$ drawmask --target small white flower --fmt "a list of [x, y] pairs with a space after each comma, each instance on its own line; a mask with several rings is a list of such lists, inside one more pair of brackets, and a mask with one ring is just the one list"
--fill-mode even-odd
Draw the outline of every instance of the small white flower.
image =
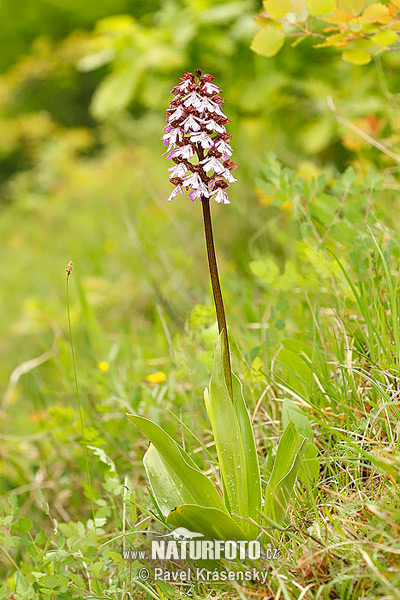
[[184, 103], [185, 107], [193, 106], [196, 108], [199, 106], [202, 99], [197, 93], [193, 91], [185, 98], [185, 102]]
[[219, 105], [211, 100], [207, 99], [208, 103], [208, 108], [209, 112], [214, 113], [212, 112], [217, 112], [217, 110], [219, 107]]
[[174, 112], [168, 117], [168, 122], [171, 122], [178, 119], [182, 116], [183, 112], [183, 108], [180, 106], [178, 106]]
[[208, 149], [212, 147], [213, 145], [213, 141], [210, 136], [208, 136], [206, 132], [202, 131], [201, 132], [192, 134], [190, 137], [190, 141], [194, 143], [200, 143], [201, 147], [204, 149]]
[[211, 131], [219, 133], [224, 133], [226, 132], [226, 128], [222, 125], [218, 124], [217, 122], [212, 119], [211, 119], [205, 122], [205, 124], [206, 128]]
[[201, 181], [199, 186], [198, 189], [202, 194], [203, 196], [208, 197], [210, 196], [210, 192], [208, 186], [202, 181]]
[[224, 140], [220, 140], [216, 145], [216, 149], [223, 155], [223, 159], [226, 160], [231, 156], [233, 151], [229, 144], [227, 144]]
[[204, 110], [209, 110], [207, 111], [213, 112], [214, 110], [213, 105], [215, 104], [206, 97], [201, 97], [198, 105], [197, 108], [200, 113], [204, 112]]
[[237, 181], [237, 179], [233, 177], [233, 176], [229, 170], [228, 169], [224, 169], [222, 173], [222, 175], [229, 183], [233, 183]]
[[168, 168], [168, 170], [170, 173], [169, 177], [172, 178], [177, 177], [181, 178], [184, 177], [188, 170], [186, 166], [182, 163], [181, 163]]
[[201, 192], [198, 190], [191, 190], [189, 194], [189, 199], [193, 202], [201, 198]]
[[207, 199], [210, 195], [210, 193], [207, 187], [203, 184], [202, 183], [202, 188], [197, 189], [190, 192], [189, 195], [190, 200], [193, 201], [200, 199], [203, 197], [207, 197]]
[[192, 173], [185, 179], [182, 185], [186, 187], [190, 187], [194, 189], [199, 189], [201, 182], [202, 184], [201, 179], [198, 173]]
[[193, 157], [194, 153], [193, 147], [189, 144], [187, 144], [187, 145], [177, 148], [170, 154], [175, 157], [181, 157], [184, 159], [189, 159]]
[[214, 84], [210, 82], [206, 82], [202, 87], [202, 91], [203, 89], [205, 92], [210, 94], [219, 93], [221, 92], [220, 88]]
[[213, 103], [214, 106], [213, 107], [214, 111], [209, 111], [212, 112], [216, 112], [214, 113], [225, 118], [227, 118], [225, 114], [223, 112], [221, 108], [217, 103]]
[[212, 157], [206, 157], [202, 162], [201, 160], [201, 164], [203, 164], [203, 168], [207, 173], [211, 170], [218, 174], [222, 173], [225, 170], [223, 166], [220, 162], [215, 156], [210, 156]]
[[181, 91], [185, 91], [188, 86], [190, 85], [191, 81], [188, 78], [179, 85], [179, 90]]
[[190, 130], [195, 132], [200, 130], [200, 126], [198, 122], [200, 118], [193, 116], [195, 115], [189, 115], [182, 123], [185, 132], [187, 132], [190, 128]]
[[175, 198], [179, 191], [181, 195], [183, 195], [183, 191], [181, 186], [179, 185], [175, 187], [168, 198], [168, 201], [172, 201]]
[[214, 194], [214, 199], [217, 203], [230, 204], [230, 202], [226, 192], [223, 189], [219, 188], [218, 188]]
[[163, 135], [162, 140], [169, 144], [175, 144], [177, 140], [181, 141], [183, 137], [183, 133], [181, 129], [179, 128], [172, 128], [171, 131]]
[[171, 150], [174, 146], [175, 145], [170, 144], [167, 149], [162, 155], [163, 156], [168, 155], [168, 159], [170, 159], [172, 155]]

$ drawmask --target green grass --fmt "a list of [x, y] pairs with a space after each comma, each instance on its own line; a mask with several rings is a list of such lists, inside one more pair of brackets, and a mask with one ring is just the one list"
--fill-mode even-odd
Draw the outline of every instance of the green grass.
[[[208, 383], [217, 333], [211, 300], [199, 206], [183, 200], [168, 205], [163, 163], [154, 159], [152, 149], [122, 147], [93, 160], [67, 157], [53, 164], [46, 160], [41, 180], [29, 172], [15, 181], [13, 204], [3, 210], [0, 234], [6, 255], [0, 267], [3, 316], [0, 326], [0, 372], [2, 384], [0, 489], [2, 494], [1, 547], [2, 596], [25, 599], [114, 598], [193, 598], [394, 599], [400, 597], [399, 327], [397, 282], [400, 265], [399, 232], [395, 217], [398, 202], [374, 173], [359, 178], [350, 170], [334, 178], [329, 174], [311, 182], [283, 168], [271, 157], [265, 160], [256, 191], [250, 179], [242, 181], [228, 209], [216, 207], [214, 225], [231, 339], [233, 367], [242, 380], [253, 420], [265, 490], [276, 445], [282, 432], [282, 400], [291, 398], [311, 420], [321, 466], [317, 487], [312, 492], [299, 483], [280, 540], [282, 560], [271, 563], [267, 587], [248, 586], [247, 590], [194, 583], [186, 587], [138, 581], [138, 564], [129, 565], [121, 559], [121, 547], [140, 547], [148, 532], [163, 532], [163, 521], [155, 514], [141, 460], [147, 443], [125, 416], [126, 411], [152, 418], [183, 444], [200, 467], [218, 482], [215, 450], [203, 403], [203, 389]], [[68, 335], [64, 272], [70, 258], [75, 262], [70, 281], [71, 322], [93, 490], [88, 481]], [[24, 374], [9, 381], [10, 373], [25, 362]], [[159, 383], [151, 383], [146, 377], [162, 371]], [[91, 506], [93, 500], [97, 523], [94, 528]]]

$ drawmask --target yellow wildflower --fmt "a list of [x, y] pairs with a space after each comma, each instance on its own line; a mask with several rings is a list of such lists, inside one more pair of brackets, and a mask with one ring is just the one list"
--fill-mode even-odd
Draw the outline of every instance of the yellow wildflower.
[[109, 363], [105, 361], [99, 361], [97, 365], [100, 371], [105, 372], [107, 372], [109, 369]]
[[164, 372], [159, 371], [154, 373], [149, 374], [146, 378], [149, 382], [156, 384], [161, 383], [166, 380], [166, 376]]

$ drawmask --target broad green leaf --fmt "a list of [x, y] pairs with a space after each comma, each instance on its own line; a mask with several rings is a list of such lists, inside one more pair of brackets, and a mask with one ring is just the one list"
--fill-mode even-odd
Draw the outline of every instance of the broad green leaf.
[[164, 462], [160, 454], [152, 443], [150, 443], [143, 458], [143, 462], [146, 472], [153, 494], [161, 513], [166, 517], [173, 508], [186, 501], [188, 497], [187, 488], [181, 486], [181, 481], [172, 476], [168, 467]]
[[309, 420], [295, 403], [289, 399], [285, 399], [282, 406], [282, 424], [284, 428], [292, 421], [295, 426], [296, 430], [304, 437], [306, 437], [309, 441], [313, 442], [313, 431]]
[[263, 0], [263, 5], [265, 9], [269, 16], [273, 19], [278, 19], [282, 17], [293, 10], [292, 5], [292, 0]]
[[348, 11], [354, 15], [357, 15], [361, 13], [365, 6], [366, 0], [338, 0], [338, 8], [341, 9]]
[[319, 468], [318, 451], [314, 443], [313, 431], [309, 420], [297, 405], [289, 399], [285, 399], [283, 403], [282, 412], [282, 423], [284, 428], [291, 422], [293, 423], [298, 433], [299, 433], [308, 440], [305, 447], [304, 453], [299, 472], [299, 477], [306, 485], [316, 480], [319, 473]]
[[259, 465], [254, 434], [249, 414], [243, 394], [243, 387], [239, 378], [233, 374], [233, 394], [234, 404], [241, 434], [246, 464], [247, 485], [249, 501], [249, 515], [254, 521], [259, 522], [260, 518], [262, 495]]
[[252, 504], [249, 500], [247, 465], [241, 430], [235, 408], [229, 393], [224, 375], [224, 338], [225, 332], [223, 331], [220, 336], [216, 350], [210, 384], [210, 390], [205, 392], [204, 396], [206, 408], [213, 432], [215, 441], [224, 489], [225, 502], [236, 521], [240, 523], [250, 537], [255, 527], [243, 520], [254, 515], [251, 509]]
[[384, 47], [389, 46], [393, 44], [397, 41], [398, 37], [395, 31], [391, 30], [384, 30], [377, 33], [371, 37], [371, 41], [380, 46]]
[[368, 64], [371, 60], [371, 56], [365, 49], [359, 48], [354, 49], [350, 49], [346, 50], [342, 53], [342, 58], [347, 62], [360, 66]]
[[271, 57], [277, 54], [284, 44], [284, 34], [281, 28], [275, 25], [269, 24], [262, 28], [254, 37], [250, 47], [257, 54], [267, 57]]
[[279, 443], [272, 473], [266, 490], [264, 512], [265, 516], [280, 525], [282, 524], [292, 495], [307, 440], [297, 432], [294, 425], [291, 421], [285, 429]]
[[327, 14], [334, 10], [336, 6], [335, 0], [306, 0], [306, 5], [308, 10], [311, 15], [318, 15]]
[[226, 513], [226, 508], [217, 490], [211, 482], [198, 468], [186, 452], [159, 426], [146, 418], [128, 414], [129, 418], [144, 432], [151, 442], [145, 456], [144, 463], [151, 487], [160, 509], [165, 516], [179, 503], [196, 504], [218, 508]]
[[214, 508], [195, 505], [180, 505], [170, 512], [167, 519], [168, 524], [175, 527], [185, 527], [193, 532], [202, 533], [206, 539], [211, 540], [219, 539], [220, 540], [246, 540], [246, 535], [242, 528], [226, 513]]

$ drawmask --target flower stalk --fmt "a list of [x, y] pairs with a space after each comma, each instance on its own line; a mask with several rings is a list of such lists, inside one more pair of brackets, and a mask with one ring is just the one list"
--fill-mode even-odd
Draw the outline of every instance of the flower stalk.
[[214, 300], [216, 311], [218, 327], [219, 333], [225, 332], [223, 338], [226, 352], [224, 354], [224, 369], [226, 382], [231, 398], [233, 398], [232, 381], [230, 354], [226, 319], [222, 293], [219, 278], [218, 268], [214, 242], [209, 198], [202, 198], [202, 203], [203, 217], [206, 245], [208, 262]]
[[226, 124], [230, 121], [223, 112], [221, 106], [225, 101], [220, 95], [221, 89], [211, 81], [215, 78], [198, 70], [194, 73], [185, 72], [180, 79], [180, 83], [171, 90], [174, 97], [171, 101], [166, 116], [167, 124], [164, 129], [165, 133], [162, 137], [164, 145], [168, 147], [165, 153], [174, 165], [168, 169], [170, 181], [175, 187], [167, 200], [172, 201], [178, 194], [183, 195], [185, 188], [189, 191], [189, 198], [193, 201], [200, 200], [202, 205], [208, 261], [219, 332], [222, 336], [225, 349], [224, 368], [226, 383], [231, 397], [233, 397], [229, 346], [225, 313], [219, 277], [214, 242], [210, 206], [210, 198], [221, 204], [230, 204], [226, 189], [236, 181], [231, 172], [239, 166], [231, 161], [232, 149], [229, 143], [231, 137], [226, 130]]

